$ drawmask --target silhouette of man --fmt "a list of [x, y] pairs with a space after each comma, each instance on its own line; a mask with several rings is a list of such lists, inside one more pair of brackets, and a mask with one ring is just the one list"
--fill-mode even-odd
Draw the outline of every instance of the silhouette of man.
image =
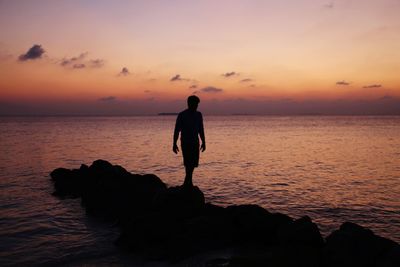
[[[198, 167], [199, 159], [199, 147], [203, 153], [206, 148], [202, 114], [197, 110], [200, 99], [196, 96], [193, 95], [188, 97], [187, 102], [188, 108], [178, 114], [175, 126], [173, 141], [173, 151], [176, 155], [179, 150], [177, 145], [177, 141], [179, 136], [179, 131], [181, 134], [181, 146], [186, 175], [183, 185], [189, 187], [193, 186], [192, 179], [193, 172], [195, 167]], [[199, 136], [200, 136], [202, 143], [200, 148], [199, 141]]]

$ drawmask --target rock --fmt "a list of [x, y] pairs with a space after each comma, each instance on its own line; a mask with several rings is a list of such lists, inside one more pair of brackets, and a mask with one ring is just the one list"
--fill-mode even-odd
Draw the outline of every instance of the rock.
[[291, 222], [292, 220], [289, 216], [277, 213], [270, 213], [262, 207], [255, 205], [234, 205], [226, 208], [226, 214], [232, 221], [235, 227], [234, 239], [238, 242], [258, 242], [264, 244], [273, 244], [277, 243], [277, 230], [282, 226]]
[[89, 214], [100, 216], [106, 219], [125, 219], [133, 214], [140, 214], [150, 209], [155, 194], [162, 190], [166, 190], [166, 185], [162, 182], [160, 178], [152, 174], [144, 175], [131, 174], [122, 167], [118, 165], [114, 165], [104, 160], [95, 160], [90, 167], [83, 165], [78, 169], [71, 170], [59, 168], [50, 173], [56, 190], [54, 194], [58, 196], [67, 197], [82, 197], [82, 203]]
[[322, 266], [320, 262], [318, 251], [314, 248], [308, 247], [304, 247], [268, 246], [261, 247], [263, 246], [254, 247], [253, 246], [240, 249], [233, 254], [229, 262], [229, 267], [259, 267], [263, 266], [274, 267], [318, 267]]
[[174, 217], [165, 212], [152, 212], [136, 217], [128, 224], [122, 227], [121, 235], [116, 242], [120, 247], [124, 247], [131, 250], [145, 254], [152, 250], [152, 258], [161, 258], [165, 257], [169, 249], [169, 244], [173, 238], [182, 226], [182, 223]]
[[338, 266], [346, 267], [348, 266], [361, 267], [377, 266], [378, 262], [391, 261], [387, 258], [393, 258], [388, 254], [400, 245], [388, 239], [375, 235], [372, 231], [354, 223], [347, 222], [341, 225], [340, 229], [333, 232], [326, 238], [326, 244], [323, 253], [324, 264], [329, 267]]
[[220, 206], [215, 205], [211, 203], [207, 203], [206, 202], [205, 207], [203, 212], [205, 215], [216, 216], [225, 214], [225, 208]]
[[80, 197], [82, 193], [82, 186], [80, 183], [81, 178], [80, 171], [75, 169], [71, 170], [63, 168], [58, 168], [50, 173], [51, 178], [54, 183], [55, 192], [52, 194], [61, 197], [71, 197], [73, 198]]
[[278, 238], [280, 243], [284, 245], [306, 246], [315, 247], [323, 247], [324, 241], [320, 233], [317, 225], [311, 221], [311, 219], [307, 216], [303, 217], [283, 226], [278, 232]]
[[152, 174], [140, 175], [131, 173], [119, 165], [114, 165], [104, 160], [96, 160], [90, 166], [82, 165], [77, 169], [57, 168], [49, 174], [54, 183], [55, 195], [61, 197], [81, 197], [82, 203], [88, 214], [109, 220], [117, 220], [121, 233], [116, 243], [121, 247], [127, 248], [152, 259], [160, 259], [179, 260], [197, 253], [217, 249], [235, 248], [242, 251], [233, 254], [231, 259], [220, 263], [231, 266], [315, 266], [334, 267], [338, 266], [389, 267], [400, 266], [400, 248], [398, 244], [388, 239], [375, 235], [372, 231], [353, 223], [344, 223], [340, 228], [329, 235], [324, 242], [317, 225], [307, 216], [294, 220], [285, 214], [271, 213], [258, 205], [233, 205], [225, 208], [205, 202], [204, 193], [197, 187], [167, 187], [158, 176]]
[[205, 208], [205, 200], [204, 195], [201, 191], [197, 186], [191, 187], [178, 186], [176, 187], [171, 187], [166, 190], [159, 191], [154, 200], [154, 209], [166, 211], [180, 217], [186, 217], [191, 216], [200, 212]]
[[191, 218], [198, 216], [204, 211], [205, 205], [205, 200], [203, 194], [198, 187], [171, 187], [171, 188], [160, 190], [155, 194], [150, 206], [148, 206], [148, 212], [133, 219], [122, 227], [121, 235], [117, 242], [118, 246], [127, 247], [136, 251], [140, 251], [148, 257], [153, 259], [168, 258], [178, 259], [199, 249], [196, 234], [193, 234], [193, 225], [191, 225]]
[[160, 191], [166, 190], [166, 185], [156, 175], [142, 175], [132, 174], [128, 172], [120, 166], [113, 166], [103, 161], [95, 161], [90, 167], [89, 180], [92, 182], [82, 196], [82, 201], [89, 213], [102, 215], [107, 217], [123, 219], [142, 214], [148, 211], [151, 207], [154, 196]]
[[377, 266], [380, 267], [396, 267], [400, 266], [400, 245], [396, 245], [387, 252], [383, 257], [378, 260], [378, 262]]

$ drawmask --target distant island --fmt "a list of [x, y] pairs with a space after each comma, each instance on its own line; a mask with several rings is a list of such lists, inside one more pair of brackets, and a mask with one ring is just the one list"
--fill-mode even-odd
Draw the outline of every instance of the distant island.
[[170, 116], [177, 115], [180, 113], [169, 112], [165, 112], [163, 113], [158, 113], [159, 116]]

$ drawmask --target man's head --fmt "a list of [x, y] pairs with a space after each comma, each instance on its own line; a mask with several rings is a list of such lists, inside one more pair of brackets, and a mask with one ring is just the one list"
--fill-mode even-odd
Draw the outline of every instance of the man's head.
[[196, 95], [192, 95], [187, 98], [188, 109], [189, 108], [191, 110], [196, 111], [199, 103], [200, 103], [200, 101], [199, 97], [195, 96]]

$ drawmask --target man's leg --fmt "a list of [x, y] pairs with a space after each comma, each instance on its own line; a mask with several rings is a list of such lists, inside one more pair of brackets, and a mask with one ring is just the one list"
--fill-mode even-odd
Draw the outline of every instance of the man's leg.
[[184, 182], [184, 184], [182, 185], [186, 186], [191, 187], [193, 186], [192, 179], [194, 168], [195, 167], [191, 167], [185, 166], [185, 170], [186, 174]]

